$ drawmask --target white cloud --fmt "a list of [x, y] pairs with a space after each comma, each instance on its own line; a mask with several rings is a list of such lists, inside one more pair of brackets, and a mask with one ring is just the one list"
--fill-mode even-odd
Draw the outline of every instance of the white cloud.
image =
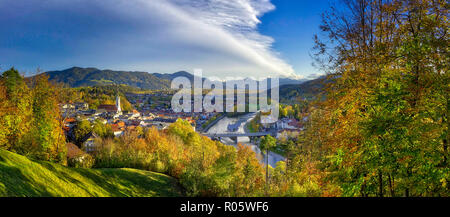
[[[140, 70], [154, 72], [173, 72], [179, 70], [191, 71], [195, 68], [202, 68], [205, 75], [222, 77], [231, 76], [296, 76], [292, 67], [282, 60], [276, 52], [272, 50], [273, 39], [258, 32], [259, 17], [276, 8], [269, 0], [109, 0], [7, 0], [10, 4], [0, 4], [0, 13], [11, 17], [5, 19], [0, 18], [0, 24], [9, 26], [12, 31], [22, 32], [21, 37], [13, 39], [13, 43], [23, 40], [29, 43], [49, 43], [49, 48], [42, 51], [40, 56], [35, 57], [35, 61], [54, 62], [41, 65], [48, 67], [56, 67], [60, 64], [103, 67], [130, 70]], [[17, 53], [32, 53], [31, 48], [37, 49], [41, 46], [34, 45], [27, 47], [19, 46]], [[2, 54], [2, 47], [0, 43], [0, 54]], [[21, 16], [15, 15], [14, 10]]]

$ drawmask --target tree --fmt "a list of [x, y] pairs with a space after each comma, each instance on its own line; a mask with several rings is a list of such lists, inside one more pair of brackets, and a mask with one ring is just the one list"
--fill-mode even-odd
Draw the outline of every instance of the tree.
[[30, 143], [25, 140], [29, 140], [25, 137], [29, 132], [33, 117], [32, 112], [32, 96], [30, 91], [23, 78], [18, 71], [12, 68], [4, 72], [0, 78], [1, 91], [3, 92], [1, 98], [2, 98], [0, 116], [0, 131], [3, 131], [0, 134], [0, 147], [6, 148], [8, 150], [24, 154], [29, 152], [31, 148]]
[[81, 146], [84, 138], [92, 131], [92, 127], [90, 122], [87, 120], [82, 120], [77, 123], [77, 125], [74, 130], [75, 143], [79, 146]]
[[288, 108], [283, 106], [280, 104], [279, 107], [280, 117], [283, 118], [287, 117], [288, 115]]
[[48, 82], [48, 77], [44, 75], [25, 80], [14, 67], [9, 70], [4, 72], [0, 78], [1, 105], [0, 106], [0, 147], [24, 155], [37, 159], [58, 162], [65, 164], [66, 160], [66, 152], [65, 141], [61, 126], [61, 118], [58, 104], [60, 90], [54, 85]]
[[[265, 155], [266, 161], [266, 186], [268, 185], [269, 175], [269, 161], [268, 163], [269, 150], [275, 147], [276, 147], [276, 139], [269, 135], [262, 137], [260, 144], [260, 148], [261, 152]], [[266, 190], [266, 195], [267, 193], [267, 188]]]
[[42, 160], [47, 160], [66, 163], [66, 154], [65, 137], [63, 134], [60, 115], [60, 112], [58, 104], [58, 89], [48, 81], [48, 76], [44, 75], [40, 75], [34, 78], [32, 91], [33, 93], [33, 103], [32, 101], [33, 115], [32, 132], [35, 139], [35, 143], [38, 147], [37, 153], [37, 157]]
[[245, 146], [241, 144], [238, 144], [237, 151], [236, 164], [235, 168], [233, 186], [232, 185], [233, 192], [233, 196], [239, 196], [237, 197], [248, 196], [255, 196], [260, 195], [264, 184], [264, 169], [257, 158], [254, 156], [256, 156], [249, 146]]
[[2, 80], [0, 75], [0, 103], [1, 101], [0, 105], [0, 148], [2, 148], [9, 149], [8, 138], [7, 138], [9, 134], [10, 134], [9, 129], [6, 124], [6, 116], [9, 112], [9, 106], [8, 99], [6, 93], [6, 87], [5, 87], [3, 79]]
[[131, 104], [126, 98], [125, 96], [121, 96], [120, 98], [120, 102], [121, 108], [123, 112], [131, 112], [133, 108]]
[[[324, 14], [321, 29], [325, 35], [326, 41], [316, 36], [317, 63], [329, 73], [325, 100], [315, 104], [325, 115], [315, 117], [329, 132], [321, 132], [319, 128], [309, 127], [310, 134], [318, 133], [318, 144], [325, 148], [329, 155], [324, 164], [335, 181], [340, 184], [344, 195], [353, 196], [385, 196], [387, 191], [392, 196], [402, 195], [407, 196], [448, 195], [449, 167], [447, 160], [448, 123], [447, 119], [448, 109], [449, 78], [448, 71], [449, 58], [448, 53], [448, 2], [440, 0], [433, 1], [419, 0], [415, 1], [385, 0], [346, 0], [339, 9], [335, 8]], [[419, 183], [428, 183], [426, 187]]]
[[96, 119], [92, 128], [92, 131], [99, 136], [103, 138], [110, 138], [114, 137], [114, 134], [110, 125], [106, 124], [103, 123], [101, 119]]

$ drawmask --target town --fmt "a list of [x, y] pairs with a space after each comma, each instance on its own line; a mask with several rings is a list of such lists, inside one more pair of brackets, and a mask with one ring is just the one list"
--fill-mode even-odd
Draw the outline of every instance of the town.
[[[60, 110], [64, 121], [63, 128], [68, 141], [75, 141], [74, 130], [79, 122], [86, 120], [92, 124], [99, 122], [110, 127], [114, 136], [118, 137], [122, 136], [125, 132], [134, 130], [138, 127], [145, 128], [155, 127], [159, 130], [164, 130], [171, 124], [179, 119], [188, 121], [196, 132], [206, 134], [210, 128], [219, 122], [222, 118], [226, 117], [226, 113], [210, 112], [174, 112], [170, 106], [171, 92], [157, 91], [156, 92], [140, 94], [136, 93], [125, 93], [127, 99], [132, 105], [133, 109], [128, 112], [124, 112], [121, 108], [121, 97], [117, 94], [114, 105], [106, 104], [99, 105], [97, 109], [90, 109], [87, 102], [77, 102], [60, 104]], [[283, 139], [296, 138], [298, 134], [303, 128], [302, 123], [294, 118], [284, 117], [271, 124], [255, 123], [261, 127], [256, 131], [265, 132], [271, 132], [278, 139]], [[89, 153], [95, 151], [95, 146], [94, 139], [99, 136], [94, 133], [88, 133], [82, 140], [79, 148]], [[226, 131], [221, 133], [236, 133], [240, 127], [249, 128], [245, 126], [246, 120], [239, 119], [234, 122], [227, 124]], [[255, 122], [260, 120], [253, 117], [250, 121]], [[220, 140], [220, 138], [213, 137], [210, 139]], [[236, 138], [235, 142], [239, 142]]]
[[[119, 199], [117, 207], [95, 208], [101, 211], [123, 207], [125, 211], [144, 209], [152, 216], [156, 210], [168, 215], [205, 214], [191, 210], [223, 215], [229, 212], [245, 216], [273, 214], [284, 217], [283, 210], [300, 216], [309, 206], [298, 200], [294, 205], [272, 202], [271, 197], [354, 197], [358, 198], [375, 197], [450, 197], [449, 115], [450, 101], [448, 0], [327, 0], [316, 1], [260, 0], [126, 0], [104, 1], [80, 0], [74, 1], [0, 0], [0, 118], [0, 197], [206, 197], [200, 200], [177, 200], [179, 204], [166, 200], [147, 201], [148, 206], [127, 206]], [[44, 207], [61, 207], [53, 200], [40, 207], [26, 209], [32, 211]], [[208, 201], [215, 197], [231, 197], [219, 203]], [[333, 208], [321, 203], [320, 207], [336, 212], [343, 206]], [[266, 202], [268, 212], [257, 213]], [[403, 211], [395, 202], [388, 205]], [[70, 202], [70, 207], [87, 207]], [[170, 206], [170, 210], [161, 209], [160, 204]]]

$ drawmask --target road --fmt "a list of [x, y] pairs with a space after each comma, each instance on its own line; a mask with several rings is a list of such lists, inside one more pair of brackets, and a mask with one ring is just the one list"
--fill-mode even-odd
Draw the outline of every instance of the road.
[[[213, 126], [206, 132], [209, 134], [214, 134], [235, 133], [242, 134], [246, 133], [244, 128], [245, 124], [251, 121], [255, 117], [256, 113], [250, 113], [236, 118], [232, 118], [226, 117], [222, 119]], [[265, 163], [264, 159], [260, 150], [258, 146], [252, 143], [250, 143], [250, 139], [247, 137], [239, 137], [238, 140], [239, 143], [249, 146], [257, 155], [258, 159], [263, 163]], [[269, 165], [275, 167], [277, 162], [286, 160], [284, 157], [275, 153], [269, 152]], [[236, 132], [229, 132], [227, 128], [229, 124], [233, 124], [239, 121], [241, 124]], [[224, 138], [220, 141], [225, 144], [230, 145], [237, 147], [235, 142], [229, 138]]]

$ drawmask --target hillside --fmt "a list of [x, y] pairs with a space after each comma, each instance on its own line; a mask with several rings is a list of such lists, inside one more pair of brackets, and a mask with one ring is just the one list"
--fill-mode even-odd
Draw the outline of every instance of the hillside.
[[170, 82], [175, 78], [178, 77], [183, 77], [181, 76], [188, 78], [192, 83], [194, 79], [194, 75], [191, 74], [185, 71], [180, 71], [172, 74], [168, 74], [154, 73], [151, 75], [158, 77], [158, 78], [166, 80]]
[[311, 100], [321, 92], [327, 82], [330, 82], [325, 78], [327, 77], [321, 77], [316, 79], [307, 81], [303, 83], [299, 84], [292, 84], [284, 85], [280, 87], [280, 94], [281, 102], [283, 103], [287, 103], [291, 102], [297, 98], [301, 98], [303, 100]]
[[[99, 86], [116, 84], [114, 85], [126, 85], [147, 90], [153, 90], [170, 89], [171, 82], [174, 78], [183, 76], [188, 78], [192, 83], [194, 79], [194, 75], [190, 74], [189, 72], [183, 71], [176, 72], [172, 74], [150, 73], [145, 72], [125, 71], [102, 70], [95, 68], [87, 68], [74, 67], [59, 71], [53, 71], [45, 72], [49, 77], [50, 80], [60, 83], [64, 83], [71, 87]], [[299, 85], [307, 80], [298, 80], [286, 78], [280, 78], [280, 86], [285, 85]]]
[[87, 68], [73, 67], [68, 69], [60, 71], [53, 71], [45, 72], [49, 77], [50, 80], [67, 84], [71, 87], [93, 86], [100, 85], [119, 84], [123, 84], [134, 87], [138, 87], [138, 88], [155, 90], [162, 89], [170, 89], [170, 81], [164, 78], [160, 78], [156, 76], [146, 72], [122, 71], [105, 70], [101, 70], [94, 68]]
[[69, 168], [56, 164], [45, 162], [38, 162], [32, 161], [25, 157], [2, 149], [0, 149], [0, 197], [9, 196], [45, 196], [68, 197], [136, 197], [181, 196], [180, 190], [175, 179], [162, 174], [139, 170], [131, 169], [91, 169]]

